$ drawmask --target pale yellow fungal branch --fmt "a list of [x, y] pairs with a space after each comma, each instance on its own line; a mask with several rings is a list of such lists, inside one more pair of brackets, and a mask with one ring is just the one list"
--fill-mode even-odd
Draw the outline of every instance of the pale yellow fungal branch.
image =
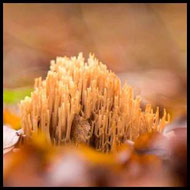
[[[83, 142], [95, 147], [98, 151], [109, 152], [117, 144], [123, 143], [126, 139], [135, 140], [141, 133], [156, 131], [162, 131], [164, 127], [169, 121], [170, 118], [165, 111], [163, 116], [160, 120], [159, 113], [159, 107], [154, 114], [151, 105], [146, 105], [145, 111], [141, 110], [140, 105], [141, 99], [138, 97], [134, 98], [133, 89], [126, 84], [121, 89], [120, 79], [112, 72], [108, 70], [106, 66], [97, 60], [91, 53], [86, 63], [81, 52], [77, 57], [57, 57], [55, 61], [51, 61], [50, 69], [45, 80], [39, 78], [35, 80], [34, 91], [31, 95], [31, 98], [26, 97], [20, 104], [22, 127], [27, 137], [30, 137], [33, 132], [40, 131], [45, 133], [49, 142], [58, 145], [65, 143], [78, 143]], [[77, 121], [81, 123], [76, 125]]]

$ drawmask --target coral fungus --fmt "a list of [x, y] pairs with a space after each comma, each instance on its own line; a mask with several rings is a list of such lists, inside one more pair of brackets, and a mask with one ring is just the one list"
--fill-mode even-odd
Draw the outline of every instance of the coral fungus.
[[127, 140], [134, 140], [140, 135], [146, 132], [158, 131], [162, 131], [165, 124], [169, 122], [169, 116], [165, 110], [161, 119], [159, 116], [159, 108], [154, 112], [149, 103], [143, 112], [140, 106], [140, 97], [134, 97], [132, 88], [126, 84], [121, 88], [120, 80], [114, 73], [108, 70], [106, 66], [97, 60], [93, 55], [89, 55], [88, 61], [86, 63], [81, 53], [76, 57], [57, 57], [55, 61], [51, 61], [50, 69], [45, 80], [38, 78], [35, 81], [34, 92], [31, 93], [31, 97], [27, 97], [20, 102], [21, 118], [21, 122], [23, 130], [28, 138], [35, 132], [40, 131], [44, 132], [50, 142], [56, 145], [67, 143], [86, 143], [100, 151], [107, 152], [111, 150], [115, 145], [119, 145]]

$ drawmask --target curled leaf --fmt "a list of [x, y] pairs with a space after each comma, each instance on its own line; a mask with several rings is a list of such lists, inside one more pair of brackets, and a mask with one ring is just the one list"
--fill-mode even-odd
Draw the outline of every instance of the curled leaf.
[[23, 133], [23, 130], [21, 129], [17, 131], [9, 127], [4, 125], [3, 128], [3, 154], [7, 153], [13, 149], [18, 142], [20, 138], [20, 137]]

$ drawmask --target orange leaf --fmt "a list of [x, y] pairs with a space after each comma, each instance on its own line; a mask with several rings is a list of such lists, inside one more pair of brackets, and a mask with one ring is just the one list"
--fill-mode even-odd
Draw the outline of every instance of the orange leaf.
[[8, 124], [9, 125], [13, 128], [16, 129], [16, 130], [21, 128], [20, 119], [21, 118], [9, 110], [8, 109], [4, 109], [3, 114], [3, 120], [4, 124]]

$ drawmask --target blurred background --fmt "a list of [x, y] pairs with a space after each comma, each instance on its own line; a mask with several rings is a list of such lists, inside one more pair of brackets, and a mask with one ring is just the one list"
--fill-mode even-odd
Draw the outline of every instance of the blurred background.
[[98, 59], [105, 64], [120, 77], [122, 82], [127, 81], [130, 85], [134, 87], [135, 93], [141, 95], [144, 103], [150, 103], [155, 106], [165, 107], [172, 115], [172, 117], [177, 117], [186, 113], [186, 106], [187, 54], [187, 8], [186, 4], [146, 4], [126, 4], [39, 4], [24, 4], [4, 3], [3, 8], [3, 71], [4, 103], [14, 102], [14, 98], [19, 95], [20, 89], [33, 87], [34, 82], [34, 78], [41, 76], [45, 77], [49, 68], [50, 60], [58, 56], [75, 56], [81, 51], [87, 59], [89, 52], [94, 53]]

